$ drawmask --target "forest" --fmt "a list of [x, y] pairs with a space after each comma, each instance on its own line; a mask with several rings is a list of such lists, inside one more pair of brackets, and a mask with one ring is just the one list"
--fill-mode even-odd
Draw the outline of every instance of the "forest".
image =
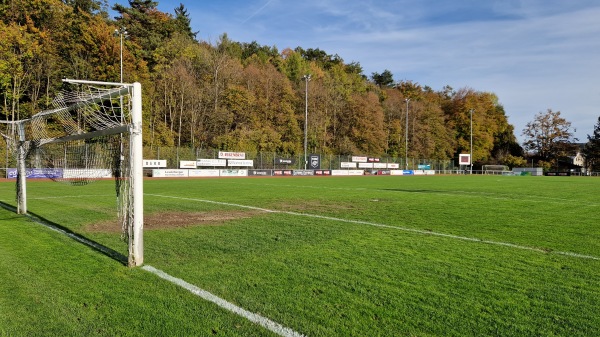
[[281, 49], [256, 42], [233, 42], [225, 32], [215, 41], [200, 41], [192, 30], [189, 13], [182, 4], [171, 14], [157, 10], [158, 1], [130, 0], [127, 6], [117, 4], [110, 9], [106, 1], [84, 0], [3, 0], [0, 6], [0, 81], [2, 102], [0, 120], [19, 120], [51, 107], [52, 100], [63, 87], [62, 78], [120, 82], [122, 59], [123, 82], [141, 82], [143, 89], [144, 145], [150, 147], [186, 147], [248, 152], [271, 152], [292, 156], [304, 153], [305, 127], [308, 153], [402, 157], [438, 159], [451, 159], [470, 151], [471, 134], [473, 162], [512, 165], [523, 161], [523, 151], [497, 95], [467, 87], [455, 89], [449, 86], [437, 89], [408, 80], [396, 82], [388, 70], [366, 76], [359, 62], [347, 63], [337, 55], [309, 46]]

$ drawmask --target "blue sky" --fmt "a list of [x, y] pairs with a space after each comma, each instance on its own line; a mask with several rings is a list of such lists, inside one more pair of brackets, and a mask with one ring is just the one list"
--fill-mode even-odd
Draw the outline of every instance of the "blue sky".
[[241, 42], [257, 41], [261, 45], [275, 46], [281, 51], [287, 47], [318, 48], [330, 54], [338, 54], [347, 63], [360, 62], [366, 76], [389, 69], [396, 80], [408, 80], [440, 90], [447, 84], [456, 89], [467, 87], [480, 91], [489, 91], [497, 94], [520, 141], [523, 128], [538, 112], [552, 109], [571, 122], [577, 138], [583, 143], [592, 132], [600, 113], [600, 2], [596, 0], [356, 0], [215, 0], [159, 0], [159, 10], [171, 13], [181, 3], [188, 9], [193, 29], [201, 40], [216, 42], [221, 34], [227, 33], [230, 39]]

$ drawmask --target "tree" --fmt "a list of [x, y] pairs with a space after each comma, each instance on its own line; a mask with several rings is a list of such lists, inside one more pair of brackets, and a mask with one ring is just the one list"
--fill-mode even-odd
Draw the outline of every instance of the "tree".
[[372, 79], [374, 83], [380, 87], [388, 87], [394, 84], [393, 75], [390, 71], [386, 69], [380, 74], [376, 72], [372, 73]]
[[576, 140], [570, 130], [571, 126], [570, 122], [560, 116], [560, 111], [553, 111], [549, 108], [546, 113], [539, 112], [531, 122], [527, 123], [522, 135], [526, 137], [524, 144], [525, 150], [538, 159], [549, 162], [556, 162], [560, 157], [568, 155], [577, 147], [573, 144]]
[[600, 170], [600, 116], [594, 128], [593, 136], [587, 135], [588, 141], [585, 146], [583, 153], [586, 159], [587, 166], [594, 171]]

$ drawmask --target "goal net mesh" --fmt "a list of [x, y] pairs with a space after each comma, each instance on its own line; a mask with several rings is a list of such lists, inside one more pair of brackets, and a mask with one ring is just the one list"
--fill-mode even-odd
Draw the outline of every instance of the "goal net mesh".
[[[77, 91], [62, 91], [53, 101], [53, 109], [42, 111], [28, 119], [21, 121], [20, 143], [24, 150], [24, 159], [27, 170], [35, 170], [37, 176], [41, 175], [53, 180], [76, 186], [85, 185], [98, 180], [114, 178], [117, 197], [118, 216], [123, 240], [128, 241], [132, 233], [130, 224], [133, 216], [133, 208], [131, 203], [130, 168], [130, 145], [128, 133], [131, 122], [131, 91], [123, 87], [105, 89], [88, 85], [80, 85]], [[17, 179], [17, 194], [22, 190], [19, 185], [21, 179]]]

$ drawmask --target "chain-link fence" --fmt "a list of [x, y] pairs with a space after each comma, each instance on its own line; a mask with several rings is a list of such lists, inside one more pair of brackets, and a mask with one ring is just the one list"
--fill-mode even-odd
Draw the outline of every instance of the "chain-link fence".
[[[144, 159], [155, 160], [167, 160], [167, 168], [173, 169], [178, 168], [180, 161], [194, 161], [198, 159], [215, 159], [219, 158], [219, 150], [214, 149], [177, 147], [144, 147]], [[301, 169], [310, 168], [308, 161], [313, 154], [290, 155], [271, 152], [245, 152], [245, 159], [253, 161], [253, 169]], [[372, 157], [364, 156], [384, 164], [393, 163], [398, 164], [399, 169], [415, 170], [420, 169], [434, 170], [441, 173], [452, 173], [458, 170], [454, 160], [441, 160], [409, 158], [408, 159], [395, 157]], [[342, 162], [352, 162], [352, 155], [317, 154], [320, 160], [320, 169], [342, 169]], [[284, 162], [289, 164], [280, 164]]]

